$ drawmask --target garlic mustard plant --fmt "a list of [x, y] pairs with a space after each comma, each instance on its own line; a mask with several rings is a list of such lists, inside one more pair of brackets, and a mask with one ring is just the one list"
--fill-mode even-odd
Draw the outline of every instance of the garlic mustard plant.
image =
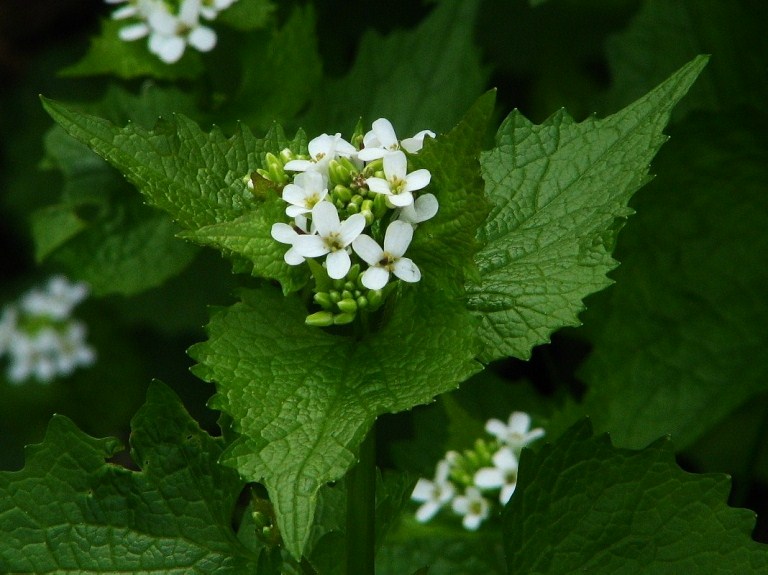
[[[321, 309], [307, 316], [307, 324], [319, 326], [340, 325], [353, 322], [359, 313], [368, 313], [377, 309], [393, 286], [392, 277], [407, 283], [417, 283], [422, 277], [416, 262], [405, 256], [417, 227], [437, 214], [440, 206], [434, 194], [426, 192], [432, 175], [425, 169], [410, 170], [408, 157], [401, 147], [416, 155], [422, 148], [424, 138], [436, 135], [427, 129], [406, 140], [398, 141], [391, 123], [380, 117], [362, 138], [363, 148], [359, 150], [339, 134], [317, 136], [308, 143], [308, 157], [301, 157], [288, 148], [278, 155], [267, 153], [263, 165], [254, 174], [281, 188], [281, 198], [286, 202], [285, 215], [293, 221], [273, 222], [270, 234], [276, 241], [290, 246], [284, 254], [284, 261], [293, 266], [308, 264], [314, 278], [314, 301]], [[253, 178], [248, 175], [243, 178], [254, 190]]]
[[124, 41], [133, 41], [148, 37], [148, 50], [167, 64], [173, 64], [182, 58], [187, 45], [201, 52], [208, 52], [215, 47], [217, 40], [215, 31], [201, 23], [201, 19], [214, 20], [219, 13], [233, 4], [235, 0], [177, 0], [173, 2], [162, 0], [104, 0], [110, 4], [121, 4], [111, 15], [114, 20], [126, 20], [127, 25], [120, 29], [119, 36]]
[[477, 439], [472, 448], [462, 452], [450, 451], [438, 462], [434, 480], [419, 479], [411, 495], [411, 499], [421, 504], [416, 513], [416, 520], [422, 523], [432, 520], [444, 507], [450, 508], [454, 514], [462, 517], [462, 525], [469, 530], [476, 530], [511, 499], [516, 489], [519, 469], [520, 451], [545, 435], [543, 427], [530, 430], [531, 417], [528, 413], [516, 411], [510, 415], [510, 425], [506, 426], [498, 420], [492, 419], [486, 422], [486, 430], [499, 431], [499, 422], [507, 431], [509, 427], [523, 434], [524, 440], [519, 440], [512, 446], [506, 443], [507, 434], [489, 440], [482, 438]]
[[59, 377], [65, 377], [71, 374], [78, 368], [91, 366], [96, 360], [95, 350], [86, 343], [87, 328], [84, 323], [71, 317], [72, 309], [88, 296], [88, 287], [83, 283], [72, 283], [62, 276], [53, 276], [43, 288], [34, 288], [22, 295], [17, 302], [5, 306], [0, 317], [0, 359], [6, 353], [9, 362], [6, 375], [9, 382], [19, 384], [33, 379], [42, 383], [48, 383]]

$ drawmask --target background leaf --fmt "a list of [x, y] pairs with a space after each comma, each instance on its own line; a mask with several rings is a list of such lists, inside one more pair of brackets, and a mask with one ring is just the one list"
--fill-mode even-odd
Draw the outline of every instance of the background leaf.
[[494, 206], [480, 237], [486, 245], [477, 257], [481, 282], [468, 285], [469, 305], [483, 320], [480, 333], [483, 345], [481, 359], [486, 362], [508, 356], [528, 359], [533, 346], [548, 341], [553, 330], [579, 324], [578, 313], [583, 310], [582, 298], [609, 285], [605, 274], [617, 264], [610, 255], [622, 220], [632, 212], [626, 205], [632, 194], [648, 180], [647, 165], [665, 138], [660, 134], [674, 105], [686, 92], [706, 63], [705, 57], [694, 60], [653, 91], [620, 112], [602, 120], [590, 119], [578, 125], [562, 111], [538, 127], [514, 111], [500, 127], [495, 148], [480, 157], [488, 194]]

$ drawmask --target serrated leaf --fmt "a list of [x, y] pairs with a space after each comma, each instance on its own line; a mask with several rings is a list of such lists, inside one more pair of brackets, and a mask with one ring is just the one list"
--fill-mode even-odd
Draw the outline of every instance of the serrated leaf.
[[436, 293], [421, 294], [415, 289], [405, 290], [385, 325], [360, 339], [335, 335], [303, 325], [307, 311], [296, 298], [285, 298], [271, 288], [243, 293], [243, 302], [217, 312], [210, 321], [208, 342], [193, 346], [189, 353], [200, 363], [193, 370], [202, 378], [218, 385], [211, 405], [231, 415], [240, 437], [227, 451], [222, 461], [237, 468], [243, 477], [265, 483], [278, 514], [280, 529], [288, 551], [299, 558], [310, 534], [318, 489], [327, 482], [339, 479], [355, 461], [357, 448], [378, 414], [400, 411], [431, 400], [435, 395], [454, 387], [478, 369], [467, 341], [475, 326], [460, 304]]
[[367, 32], [360, 43], [354, 65], [346, 76], [336, 81], [326, 81], [308, 116], [303, 119], [302, 125], [333, 133], [346, 126], [351, 127], [355, 118], [362, 117], [365, 126], [380, 117], [387, 117], [393, 124], [402, 138], [420, 130], [429, 129], [438, 132], [449, 129], [485, 88], [487, 75], [482, 66], [479, 51], [473, 44], [474, 23], [478, 4], [477, 0], [449, 0], [441, 2], [417, 28], [407, 31], [394, 31], [384, 37], [373, 31]]
[[128, 42], [119, 39], [118, 31], [127, 24], [123, 21], [106, 18], [102, 21], [100, 35], [92, 39], [88, 52], [80, 61], [60, 72], [62, 76], [77, 77], [100, 75], [114, 75], [123, 79], [129, 79], [146, 76], [164, 80], [190, 79], [199, 76], [203, 70], [200, 54], [189, 48], [180, 60], [173, 64], [166, 64], [148, 50], [146, 38]]
[[662, 440], [639, 452], [613, 448], [607, 436], [593, 437], [588, 423], [583, 422], [573, 427], [553, 445], [546, 445], [537, 453], [526, 451], [522, 454], [517, 488], [504, 513], [504, 533], [508, 572], [559, 575], [563, 573], [638, 574], [669, 575], [683, 573], [712, 574], [757, 573], [768, 569], [768, 546], [754, 542], [750, 537], [754, 522], [754, 512], [726, 506], [730, 480], [724, 475], [694, 475], [684, 472], [676, 465], [673, 450], [668, 440]]
[[578, 313], [583, 310], [582, 298], [610, 284], [605, 274], [617, 265], [610, 254], [622, 220], [632, 213], [626, 204], [633, 193], [648, 180], [648, 164], [664, 140], [662, 130], [675, 103], [683, 97], [706, 63], [707, 57], [698, 57], [639, 101], [603, 120], [591, 118], [579, 124], [564, 112], [558, 112], [543, 124], [536, 126], [514, 111], [499, 128], [496, 147], [481, 156], [481, 167], [493, 208], [479, 239], [487, 245], [476, 257], [482, 281], [468, 285], [469, 305], [482, 319], [481, 333], [483, 362], [510, 356], [527, 359], [535, 345], [549, 341], [550, 334], [559, 327], [579, 325]]
[[149, 389], [147, 404], [134, 416], [131, 440], [133, 460], [143, 468], [138, 473], [105, 461], [121, 449], [116, 439], [95, 439], [78, 430], [68, 418], [55, 416], [42, 443], [28, 448], [25, 468], [18, 472], [0, 472], [0, 572], [26, 572], [39, 574], [73, 572], [87, 574], [152, 572], [162, 574], [253, 574], [257, 559], [240, 544], [231, 528], [231, 513], [243, 485], [236, 473], [217, 464], [224, 443], [205, 434], [184, 410], [174, 393], [159, 383]]
[[680, 123], [669, 146], [658, 156], [658, 177], [634, 202], [638, 213], [621, 238], [616, 251], [624, 263], [613, 275], [618, 284], [609, 292], [591, 300], [586, 322], [593, 350], [579, 374], [589, 387], [584, 406], [600, 430], [609, 430], [618, 445], [639, 448], [660, 435], [670, 432], [678, 445], [688, 445], [735, 408], [766, 389], [768, 365], [764, 351], [768, 345], [768, 307], [765, 296], [768, 277], [764, 254], [768, 253], [768, 208], [764, 183], [768, 178], [768, 148], [764, 136], [768, 123], [766, 116], [736, 114], [713, 116], [700, 115]]

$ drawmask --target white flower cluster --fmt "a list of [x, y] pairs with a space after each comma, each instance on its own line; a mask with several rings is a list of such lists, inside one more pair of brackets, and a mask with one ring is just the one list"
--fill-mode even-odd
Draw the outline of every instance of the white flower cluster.
[[202, 53], [212, 50], [218, 40], [215, 31], [200, 23], [201, 18], [210, 21], [214, 20], [220, 12], [230, 7], [236, 0], [182, 0], [178, 1], [156, 0], [104, 0], [110, 4], [124, 4], [113, 12], [112, 18], [116, 20], [131, 20], [129, 24], [120, 29], [119, 38], [125, 41], [134, 41], [148, 36], [148, 49], [167, 64], [176, 63], [182, 56], [188, 44]]
[[438, 212], [438, 201], [432, 193], [419, 193], [430, 184], [432, 174], [426, 169], [409, 170], [408, 154], [416, 154], [422, 149], [425, 136], [436, 137], [432, 131], [423, 130], [411, 138], [398, 140], [392, 124], [382, 117], [374, 122], [370, 131], [363, 136], [360, 150], [337, 134], [323, 134], [308, 142], [308, 157], [297, 157], [289, 150], [284, 150], [279, 157], [267, 154], [267, 168], [256, 172], [283, 187], [282, 199], [288, 204], [284, 213], [293, 221], [275, 223], [270, 231], [273, 239], [290, 246], [283, 257], [289, 265], [298, 265], [315, 258], [324, 258], [324, 273], [336, 284], [326, 291], [316, 276], [315, 300], [324, 310], [308, 318], [308, 324], [323, 325], [350, 323], [359, 309], [381, 300], [380, 292], [390, 281], [391, 276], [409, 283], [420, 281], [421, 273], [417, 265], [405, 255], [418, 224], [431, 218]]
[[71, 284], [65, 277], [53, 276], [44, 289], [33, 289], [23, 295], [17, 303], [6, 305], [0, 316], [0, 358], [7, 353], [9, 357], [7, 377], [11, 383], [22, 383], [32, 378], [45, 383], [52, 381], [56, 376], [68, 376], [78, 367], [92, 366], [96, 358], [95, 351], [85, 342], [86, 328], [83, 323], [71, 318], [72, 309], [88, 295], [88, 289], [84, 283]]
[[[531, 429], [531, 418], [526, 412], [512, 412], [507, 423], [494, 419], [487, 421], [485, 430], [496, 438], [490, 443], [481, 439], [476, 442], [474, 450], [468, 450], [461, 454], [451, 450], [437, 465], [433, 480], [419, 478], [410, 498], [421, 503], [416, 513], [416, 519], [420, 522], [428, 522], [444, 507], [449, 506], [455, 514], [462, 516], [462, 525], [469, 530], [476, 530], [490, 515], [494, 502], [485, 496], [498, 491], [497, 499], [503, 507], [514, 494], [517, 482], [519, 456], [522, 449], [546, 434], [542, 428]], [[458, 493], [463, 486], [463, 493]]]

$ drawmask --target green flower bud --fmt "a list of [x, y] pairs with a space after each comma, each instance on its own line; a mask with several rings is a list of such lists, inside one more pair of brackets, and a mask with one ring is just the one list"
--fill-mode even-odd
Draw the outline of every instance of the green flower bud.
[[352, 196], [350, 202], [360, 207], [363, 202], [363, 197], [358, 194], [354, 194], [356, 195]]
[[[370, 199], [365, 199], [362, 203], [360, 207], [361, 207], [361, 211], [373, 211], [374, 204], [374, 200]], [[380, 196], [382, 194], [376, 194]]]
[[358, 307], [356, 301], [353, 299], [349, 299], [345, 298], [338, 302], [337, 306], [341, 312], [347, 314], [351, 314], [354, 316], [356, 312]]
[[358, 205], [352, 203], [348, 203], [350, 204], [347, 204], [346, 209], [348, 214], [351, 215], [358, 213], [360, 209]]
[[349, 202], [352, 198], [352, 194], [351, 190], [343, 185], [339, 184], [334, 187], [332, 192], [332, 196], [337, 199], [342, 201], [345, 204]]
[[383, 295], [381, 290], [369, 290], [367, 295], [367, 299], [369, 303], [370, 308], [373, 310], [377, 309], [383, 302]]
[[361, 295], [356, 298], [356, 302], [358, 307], [358, 309], [366, 309], [368, 306], [368, 299], [364, 296]]
[[345, 185], [351, 182], [352, 177], [349, 170], [336, 159], [330, 161], [328, 166], [329, 174], [329, 179], [331, 183], [339, 185]]
[[347, 290], [343, 290], [341, 294], [341, 299], [350, 299], [353, 297], [351, 291]]
[[375, 217], [373, 212], [369, 210], [362, 210], [360, 213], [364, 216], [366, 221], [366, 225], [372, 225], [375, 220]]
[[336, 314], [333, 318], [333, 323], [336, 325], [345, 325], [351, 323], [356, 318], [356, 313], [342, 313]]
[[280, 153], [280, 160], [282, 161], [283, 165], [288, 162], [296, 158], [295, 154], [288, 148], [284, 148]]
[[335, 303], [337, 303], [341, 298], [341, 294], [336, 290], [331, 290], [329, 293], [331, 300]]
[[306, 317], [305, 324], [310, 326], [317, 327], [326, 327], [332, 325], [334, 322], [334, 314], [329, 311], [318, 311]]
[[[355, 281], [349, 279], [344, 283], [343, 288], [345, 292], [353, 292], [354, 289], [355, 291], [356, 285]], [[346, 277], [349, 277], [349, 273], [348, 276]]]
[[325, 309], [328, 310], [332, 309], [334, 303], [331, 299], [329, 293], [325, 292], [319, 292], [315, 293], [313, 298], [316, 303]]
[[[360, 274], [360, 263], [355, 263], [350, 269], [346, 276], [349, 281], [355, 282]], [[354, 289], [354, 283], [353, 287], [345, 289]]]

